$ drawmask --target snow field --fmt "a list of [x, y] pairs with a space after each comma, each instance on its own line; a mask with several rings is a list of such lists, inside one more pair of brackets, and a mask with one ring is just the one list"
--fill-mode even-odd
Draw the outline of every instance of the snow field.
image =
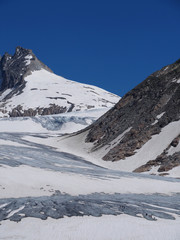
[[1, 165], [0, 170], [0, 181], [1, 185], [4, 189], [0, 191], [0, 198], [12, 198], [27, 197], [31, 196], [35, 197], [42, 196], [49, 196], [57, 190], [61, 192], [76, 196], [80, 194], [89, 194], [97, 192], [102, 193], [100, 192], [112, 194], [114, 193], [149, 194], [157, 193], [162, 194], [171, 195], [179, 191], [180, 187], [180, 182], [167, 182], [163, 180], [158, 180], [158, 185], [156, 179], [141, 178], [137, 177], [127, 176], [128, 177], [121, 176], [118, 178], [112, 178], [107, 176], [107, 179], [95, 178], [96, 177], [80, 174], [76, 174], [57, 171], [51, 171], [49, 170], [22, 165], [18, 167], [13, 167]]
[[180, 222], [179, 218], [175, 221], [160, 219], [157, 221], [148, 221], [142, 218], [133, 217], [122, 214], [118, 216], [86, 217], [72, 217], [70, 218], [66, 217], [62, 219], [55, 220], [50, 218], [44, 221], [39, 219], [29, 218], [24, 219], [19, 223], [8, 221], [3, 222], [0, 228], [1, 233], [0, 238], [4, 240], [6, 239], [17, 240], [15, 239], [34, 240], [42, 239], [45, 240], [53, 239], [60, 240], [103, 240], [151, 240], [180, 240], [180, 227], [179, 229]]
[[[6, 103], [3, 110], [10, 111], [19, 105], [25, 110], [32, 108], [32, 109], [41, 108], [46, 108], [52, 106], [53, 104], [64, 107], [67, 107], [67, 111], [71, 106], [71, 102], [74, 106], [73, 111], [86, 110], [90, 108], [94, 108], [111, 107], [119, 101], [120, 97], [97, 87], [68, 80], [43, 69], [42, 70], [31, 72], [33, 73], [25, 78], [26, 85], [21, 94], [17, 94], [12, 96]], [[2, 99], [10, 93], [14, 89], [7, 89], [2, 95]], [[28, 65], [29, 61], [29, 55], [26, 60]], [[4, 114], [4, 116], [8, 116], [8, 114]], [[1, 115], [3, 116], [3, 112]]]
[[[103, 156], [115, 145], [117, 144], [117, 140], [124, 138], [122, 133], [116, 140], [114, 140], [108, 145], [95, 151], [91, 151], [94, 145], [91, 143], [85, 143], [85, 141], [88, 131], [84, 132], [81, 134], [70, 137], [64, 137], [60, 138], [59, 143], [54, 140], [55, 144], [59, 150], [65, 149], [64, 150], [78, 155], [83, 157], [87, 159], [95, 164], [112, 169], [117, 169], [123, 171], [132, 172], [137, 168], [145, 164], [149, 161], [154, 159], [163, 152], [163, 150], [167, 148], [171, 141], [180, 134], [180, 121], [176, 121], [171, 123], [164, 127], [160, 133], [156, 135], [153, 135], [151, 139], [142, 146], [141, 149], [137, 150], [133, 156], [125, 158], [124, 160], [120, 160], [115, 162], [106, 161], [102, 160]], [[172, 177], [180, 177], [180, 172], [178, 167], [177, 171], [173, 172]], [[176, 148], [170, 149], [169, 154], [176, 153], [179, 149], [179, 144]], [[168, 176], [171, 176], [171, 171], [170, 171]], [[124, 133], [125, 134], [129, 129], [127, 129]]]

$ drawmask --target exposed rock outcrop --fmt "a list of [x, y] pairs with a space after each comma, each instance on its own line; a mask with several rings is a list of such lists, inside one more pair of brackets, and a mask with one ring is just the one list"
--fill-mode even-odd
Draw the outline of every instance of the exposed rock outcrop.
[[[86, 138], [86, 142], [91, 142], [95, 144], [91, 151], [95, 151], [107, 145], [110, 145], [112, 141], [122, 134], [127, 131], [121, 139], [116, 144], [111, 147], [110, 151], [103, 156], [103, 159], [107, 161], [112, 161], [125, 160], [132, 156], [148, 142], [152, 137], [152, 136], [160, 133], [164, 127], [173, 122], [180, 120], [180, 59], [173, 64], [167, 66], [149, 76], [148, 78], [124, 96], [114, 107], [91, 126], [90, 125], [88, 134]], [[136, 171], [148, 171], [153, 166], [159, 165], [159, 172], [171, 170], [174, 167], [180, 165], [179, 157], [180, 153], [176, 153], [170, 156], [162, 152], [162, 156], [156, 158], [145, 165], [135, 170]], [[180, 132], [180, 129], [177, 129], [177, 137]], [[172, 143], [176, 144], [177, 139]]]
[[39, 60], [37, 58], [33, 53], [32, 50], [21, 48], [23, 47], [17, 47], [14, 55], [12, 57], [10, 54], [6, 53], [4, 55], [0, 60], [0, 70], [2, 81], [0, 89], [1, 92], [7, 89], [16, 87], [25, 84], [24, 78], [28, 75], [32, 73], [32, 71], [39, 70], [43, 68], [51, 72], [52, 72], [50, 69]]
[[10, 117], [23, 117], [28, 116], [32, 117], [38, 115], [47, 115], [58, 114], [66, 112], [67, 108], [66, 107], [62, 107], [54, 104], [51, 104], [51, 106], [47, 108], [38, 108], [34, 109], [30, 108], [28, 110], [24, 110], [23, 112], [22, 107], [21, 105], [20, 107], [20, 105], [13, 109], [12, 112], [9, 113]]
[[[175, 167], [180, 166], [180, 152], [178, 149], [176, 153], [176, 148], [180, 142], [180, 135], [177, 135], [179, 136], [175, 138], [163, 152], [163, 153], [158, 156], [155, 160], [152, 160], [148, 162], [144, 165], [134, 170], [134, 172], [142, 172], [149, 171], [153, 168], [151, 167], [158, 167], [157, 171], [160, 172], [166, 172], [173, 169]], [[171, 149], [174, 153], [171, 154]]]

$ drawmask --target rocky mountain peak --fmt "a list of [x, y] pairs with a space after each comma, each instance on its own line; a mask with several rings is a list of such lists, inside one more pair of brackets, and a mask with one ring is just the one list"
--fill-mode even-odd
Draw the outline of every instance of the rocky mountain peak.
[[17, 46], [15, 51], [15, 55], [19, 55], [18, 56], [22, 54], [33, 54], [31, 49], [26, 49], [20, 46]]
[[94, 86], [76, 82], [66, 79], [55, 74], [35, 56], [32, 50], [26, 49], [18, 46], [15, 51], [14, 55], [7, 54], [6, 52], [0, 61], [0, 117], [18, 117], [29, 116], [44, 115], [57, 114], [66, 112], [87, 110], [93, 108], [108, 108], [113, 106], [120, 98], [120, 97]]
[[24, 78], [28, 75], [32, 73], [32, 71], [43, 69], [45, 69], [49, 71], [51, 71], [50, 69], [39, 60], [37, 58], [32, 51], [33, 50], [26, 49], [22, 47], [18, 46], [19, 47], [16, 47], [15, 53], [13, 56], [7, 53], [5, 53], [3, 57], [0, 60], [0, 66], [1, 84], [0, 91], [2, 91], [19, 86], [23, 84], [25, 84]]

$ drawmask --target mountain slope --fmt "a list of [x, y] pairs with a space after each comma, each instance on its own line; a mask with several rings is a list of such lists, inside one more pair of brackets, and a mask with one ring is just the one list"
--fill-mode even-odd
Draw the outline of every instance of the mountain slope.
[[82, 142], [85, 142], [84, 145], [87, 152], [91, 152], [90, 155], [110, 162], [117, 162], [116, 166], [121, 170], [126, 171], [147, 172], [154, 174], [168, 174], [174, 167], [180, 175], [180, 101], [180, 59], [178, 61], [152, 74], [144, 81], [128, 93], [109, 111], [88, 128], [84, 130], [86, 132], [80, 133]]
[[112, 107], [119, 99], [119, 97], [104, 90], [97, 87], [68, 80], [62, 77], [55, 75], [48, 67], [38, 60], [31, 50], [25, 49], [18, 46], [14, 55], [12, 56], [6, 53], [0, 61], [0, 74], [1, 78], [0, 99], [0, 117], [7, 116], [13, 117], [26, 116], [47, 115], [75, 111], [87, 110], [93, 108]]

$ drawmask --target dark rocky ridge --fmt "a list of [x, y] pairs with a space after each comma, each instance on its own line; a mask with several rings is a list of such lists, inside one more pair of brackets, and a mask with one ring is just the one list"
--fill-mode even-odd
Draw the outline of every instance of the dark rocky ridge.
[[[174, 121], [180, 120], [180, 84], [178, 80], [180, 79], [180, 59], [173, 64], [167, 66], [149, 76], [148, 78], [128, 93], [108, 112], [97, 121], [89, 128], [89, 132], [86, 138], [86, 142], [93, 142], [94, 144], [92, 151], [94, 151], [108, 144], [129, 128], [131, 128], [129, 132], [126, 133], [121, 141], [113, 147], [112, 146], [111, 150], [102, 158], [107, 161], [115, 161], [124, 159], [135, 154], [135, 150], [139, 149], [154, 135], [160, 133], [162, 128]], [[159, 171], [168, 170], [176, 166], [180, 165], [180, 154], [176, 154], [168, 158], [163, 155], [163, 161], [159, 161], [156, 159], [151, 159], [155, 161], [151, 165], [155, 165], [164, 166], [159, 168]], [[142, 168], [136, 171], [147, 171], [147, 165], [144, 169]], [[156, 117], [163, 113], [164, 113], [160, 119]], [[150, 170], [149, 166], [148, 170]], [[178, 129], [177, 134], [178, 136]]]
[[[17, 47], [14, 55], [12, 56], [7, 53], [5, 53], [3, 57], [0, 60], [0, 74], [2, 81], [2, 83], [0, 89], [1, 92], [7, 89], [16, 87], [25, 84], [24, 78], [28, 75], [33, 71], [42, 69], [42, 68], [52, 72], [50, 69], [39, 60], [37, 58], [33, 53], [32, 50], [21, 48], [23, 47]], [[27, 64], [28, 58], [29, 55], [30, 57], [29, 64]]]
[[51, 104], [51, 106], [47, 108], [40, 108], [38, 107], [35, 109], [30, 108], [26, 110], [22, 111], [22, 106], [18, 105], [16, 108], [12, 109], [12, 110], [9, 114], [10, 117], [24, 117], [28, 116], [33, 117], [37, 115], [37, 114], [40, 115], [49, 115], [62, 113], [66, 112], [67, 108], [66, 107], [62, 107], [54, 104]]

